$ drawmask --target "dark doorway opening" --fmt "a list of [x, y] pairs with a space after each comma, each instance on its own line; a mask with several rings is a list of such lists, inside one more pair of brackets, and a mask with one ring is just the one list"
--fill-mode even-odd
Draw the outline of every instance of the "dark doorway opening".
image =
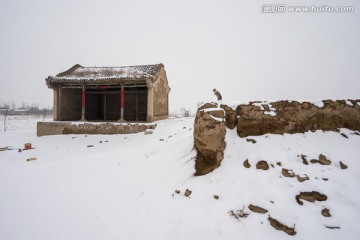
[[[121, 88], [108, 88], [106, 89], [86, 89], [85, 114], [85, 119], [92, 121], [116, 121], [120, 119], [121, 105]], [[142, 87], [126, 88], [125, 86], [124, 93], [124, 119], [127, 121], [147, 121], [147, 87]]]
[[88, 120], [101, 120], [105, 121], [109, 120], [111, 121], [120, 119], [120, 103], [121, 99], [120, 94], [121, 93], [120, 89], [116, 89], [98, 90], [92, 89], [86, 91], [85, 112], [85, 118]]
[[135, 88], [125, 88], [125, 94], [124, 119], [127, 121], [146, 121], [147, 119], [147, 87], [139, 87]]

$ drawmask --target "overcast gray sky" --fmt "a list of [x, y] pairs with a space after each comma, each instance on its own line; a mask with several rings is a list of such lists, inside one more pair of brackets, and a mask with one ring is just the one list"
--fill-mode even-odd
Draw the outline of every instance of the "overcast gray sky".
[[[45, 86], [45, 78], [63, 71], [78, 63], [84, 66], [119, 66], [164, 63], [171, 89], [170, 98], [170, 111], [176, 111], [182, 106], [195, 109], [197, 103], [206, 100], [216, 100], [211, 90], [216, 87], [222, 94], [224, 99], [246, 101], [255, 100], [299, 99], [359, 98], [360, 80], [360, 1], [314, 1], [204, 0], [98, 0], [61, 0], [57, 1], [43, 0], [0, 0], [0, 102], [16, 101], [19, 106], [24, 101], [29, 103], [36, 102], [41, 106], [52, 106], [52, 91]], [[355, 6], [355, 12], [348, 13], [261, 13], [262, 5], [271, 3], [309, 6], [313, 5], [346, 6]]]

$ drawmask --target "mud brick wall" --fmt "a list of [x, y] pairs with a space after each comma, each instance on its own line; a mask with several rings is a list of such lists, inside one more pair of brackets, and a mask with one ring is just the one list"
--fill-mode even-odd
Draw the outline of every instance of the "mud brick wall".
[[302, 133], [308, 131], [324, 130], [327, 131], [336, 131], [340, 128], [346, 128], [360, 131], [360, 100], [323, 100], [316, 104], [308, 102], [286, 101], [280, 101], [268, 103], [254, 102], [247, 104], [237, 106], [235, 113], [237, 117], [236, 121], [237, 133], [241, 137], [261, 135], [269, 133], [273, 134], [296, 133]]

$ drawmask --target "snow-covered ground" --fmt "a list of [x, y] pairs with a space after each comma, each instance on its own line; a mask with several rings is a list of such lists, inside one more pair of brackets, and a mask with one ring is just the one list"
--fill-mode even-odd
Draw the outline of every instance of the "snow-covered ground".
[[[36, 137], [35, 119], [19, 121], [17, 128], [15, 122], [11, 131], [0, 132], [0, 148], [9, 146], [15, 150], [0, 151], [0, 239], [8, 240], [15, 239], [60, 239], [157, 239], [328, 239], [358, 239], [360, 232], [359, 224], [360, 214], [360, 137], [348, 129], [340, 129], [348, 138], [334, 132], [322, 132], [288, 135], [268, 135], [253, 137], [255, 144], [238, 137], [235, 130], [227, 129], [225, 157], [220, 168], [205, 176], [194, 177], [193, 117], [160, 121], [152, 136], [143, 133], [124, 135], [68, 135]], [[317, 191], [328, 196], [327, 201], [310, 203], [305, 201], [301, 207], [294, 198], [301, 191]], [[269, 215], [290, 227], [295, 227], [297, 235], [290, 236], [273, 228], [267, 220]], [[321, 152], [332, 161], [331, 165], [303, 164], [300, 154], [308, 155], [307, 159], [317, 159]], [[310, 180], [301, 183], [295, 178], [284, 178], [281, 173], [282, 167], [292, 170], [297, 174], [307, 174]], [[253, 213], [247, 207], [250, 203], [268, 209], [268, 214]], [[274, 165], [267, 171], [255, 169], [255, 165], [260, 159]], [[230, 210], [243, 210], [250, 214], [244, 218], [236, 219], [229, 214]], [[35, 149], [20, 152], [16, 150], [29, 141]], [[321, 215], [321, 210], [325, 207], [329, 209], [332, 217], [326, 218]], [[339, 160], [348, 165], [348, 169], [342, 170], [339, 165]], [[247, 158], [252, 166], [248, 169], [242, 165]], [[189, 198], [183, 195], [186, 189], [193, 191]], [[329, 229], [324, 226], [340, 227], [340, 229]], [[25, 160], [36, 156], [34, 162]], [[281, 162], [283, 167], [278, 166], [276, 162]], [[174, 190], [181, 190], [177, 195]], [[22, 124], [28, 122], [27, 127]]]

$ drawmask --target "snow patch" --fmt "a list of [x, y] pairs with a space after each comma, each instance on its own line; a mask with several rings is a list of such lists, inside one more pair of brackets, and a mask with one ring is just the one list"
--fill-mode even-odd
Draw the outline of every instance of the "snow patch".
[[354, 104], [348, 100], [346, 100], [346, 104], [352, 107], [354, 106]]
[[315, 101], [309, 102], [316, 106], [320, 108], [323, 108], [324, 106], [324, 102], [320, 100], [319, 101]]
[[221, 122], [222, 122], [226, 119], [222, 118], [216, 117], [210, 114], [211, 117], [215, 120]]

